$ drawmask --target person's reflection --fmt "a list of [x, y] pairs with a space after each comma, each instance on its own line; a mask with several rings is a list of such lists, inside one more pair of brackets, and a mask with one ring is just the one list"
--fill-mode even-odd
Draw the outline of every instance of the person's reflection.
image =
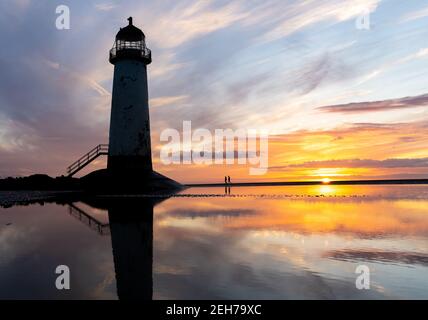
[[116, 277], [118, 299], [125, 300], [135, 299], [144, 300], [152, 300], [153, 290], [153, 279], [152, 275], [153, 257], [153, 208], [156, 203], [150, 199], [134, 199], [114, 200], [110, 199], [95, 204], [91, 202], [90, 206], [106, 209], [108, 210], [113, 255]]
[[230, 195], [231, 193], [231, 187], [229, 186], [225, 186], [225, 195]]

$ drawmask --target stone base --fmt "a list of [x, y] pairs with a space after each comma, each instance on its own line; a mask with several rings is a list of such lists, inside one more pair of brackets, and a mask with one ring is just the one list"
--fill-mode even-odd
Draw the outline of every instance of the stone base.
[[185, 188], [184, 186], [173, 180], [154, 171], [140, 172], [113, 172], [107, 169], [101, 169], [93, 172], [85, 176], [80, 179], [81, 184], [85, 191], [96, 193], [123, 194], [140, 194], [173, 193]]
[[148, 172], [153, 171], [152, 166], [151, 153], [149, 153], [145, 156], [108, 156], [107, 169], [110, 171], [117, 171], [122, 172], [125, 167], [127, 172], [145, 171]]

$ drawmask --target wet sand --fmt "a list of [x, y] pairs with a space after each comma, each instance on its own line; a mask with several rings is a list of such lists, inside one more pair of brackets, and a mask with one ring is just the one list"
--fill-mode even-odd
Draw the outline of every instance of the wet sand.
[[0, 191], [0, 207], [7, 208], [16, 205], [28, 205], [34, 203], [49, 201], [54, 201], [57, 199], [63, 199], [76, 196], [81, 192], [74, 191]]

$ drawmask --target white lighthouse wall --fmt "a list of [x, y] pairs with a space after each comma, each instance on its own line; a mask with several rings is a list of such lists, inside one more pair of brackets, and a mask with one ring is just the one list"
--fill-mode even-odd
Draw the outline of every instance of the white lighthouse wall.
[[138, 158], [142, 166], [151, 166], [150, 122], [149, 119], [148, 96], [147, 75], [147, 68], [145, 63], [134, 60], [124, 60], [116, 62], [115, 67], [113, 85], [112, 102], [109, 143], [109, 158], [116, 157], [122, 158], [127, 157], [134, 158]]

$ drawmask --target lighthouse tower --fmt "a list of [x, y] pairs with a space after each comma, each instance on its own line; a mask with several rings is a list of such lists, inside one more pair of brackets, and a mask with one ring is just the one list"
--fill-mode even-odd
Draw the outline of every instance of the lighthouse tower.
[[[133, 25], [133, 18], [128, 18], [129, 25], [123, 28], [117, 33], [113, 47], [110, 51], [109, 61], [114, 65], [113, 85], [107, 168], [92, 172], [81, 178], [80, 184], [83, 189], [93, 192], [112, 192], [116, 194], [142, 192], [157, 192], [161, 191], [176, 192], [184, 187], [179, 183], [154, 171], [152, 166], [147, 71], [147, 67], [151, 62], [151, 52], [146, 46], [144, 33], [138, 28]], [[68, 168], [70, 177], [100, 155], [106, 153], [103, 145], [99, 145]]]
[[152, 169], [148, 92], [147, 67], [151, 62], [151, 52], [146, 46], [144, 33], [138, 28], [134, 26], [132, 17], [130, 17], [128, 26], [120, 29], [116, 36], [114, 45], [110, 52], [109, 60], [114, 66], [114, 72], [109, 140], [109, 150], [107, 167], [109, 171], [114, 173], [129, 172], [135, 174], [153, 171]]

